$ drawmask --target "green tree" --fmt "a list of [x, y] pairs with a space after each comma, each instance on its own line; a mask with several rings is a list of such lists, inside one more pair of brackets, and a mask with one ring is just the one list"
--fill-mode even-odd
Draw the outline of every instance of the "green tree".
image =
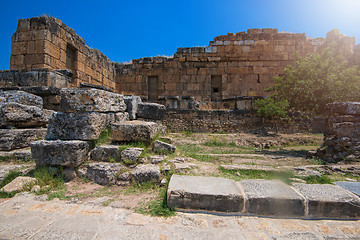
[[278, 131], [278, 127], [276, 123], [276, 119], [281, 117], [283, 118], [287, 117], [287, 109], [289, 105], [289, 103], [285, 100], [278, 101], [273, 98], [265, 98], [263, 99], [259, 99], [254, 102], [254, 105], [257, 110], [257, 115], [263, 118], [264, 119], [268, 119], [273, 121], [276, 131], [277, 133]]
[[329, 47], [319, 54], [311, 54], [304, 58], [297, 58], [294, 65], [284, 68], [284, 75], [280, 77], [274, 77], [275, 85], [267, 90], [273, 91], [273, 95], [276, 99], [287, 100], [290, 108], [310, 113], [320, 114], [324, 112], [326, 103], [341, 101], [359, 101], [360, 80], [359, 71], [356, 67], [348, 67], [347, 62], [340, 58], [334, 56]]

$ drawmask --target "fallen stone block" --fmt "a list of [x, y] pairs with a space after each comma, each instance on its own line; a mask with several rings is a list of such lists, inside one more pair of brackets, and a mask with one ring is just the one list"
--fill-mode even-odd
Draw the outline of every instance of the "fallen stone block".
[[46, 135], [46, 128], [40, 128], [36, 129], [0, 129], [0, 150], [3, 151], [8, 151], [16, 149], [25, 148], [30, 146], [30, 143], [36, 141], [40, 139], [44, 139]]
[[30, 106], [17, 103], [0, 103], [0, 127], [12, 126], [13, 127], [26, 127], [30, 128], [33, 127], [40, 127], [46, 125], [49, 121], [51, 115], [49, 111], [44, 112], [43, 109], [35, 106]]
[[58, 140], [52, 141], [43, 140], [31, 143], [31, 147], [32, 157], [35, 161], [38, 166], [62, 166], [71, 168], [75, 168], [79, 166], [84, 161], [86, 156], [88, 152], [88, 143], [85, 141], [72, 140], [70, 141], [62, 141]]
[[115, 183], [117, 179], [124, 167], [119, 163], [90, 163], [87, 168], [86, 178], [100, 185], [108, 185], [115, 184]]
[[131, 171], [131, 174], [135, 182], [140, 182], [138, 183], [147, 182], [159, 182], [160, 180], [160, 168], [158, 165], [150, 164], [145, 164], [141, 165], [137, 165], [135, 169]]
[[33, 106], [37, 107], [41, 109], [43, 108], [43, 99], [40, 97], [33, 94], [22, 91], [16, 90], [11, 90], [7, 91], [4, 91], [0, 92], [0, 104], [3, 103], [16, 103], [24, 105]]
[[107, 114], [95, 112], [73, 113], [68, 113], [58, 112], [50, 117], [46, 138], [48, 140], [54, 140], [58, 139], [65, 140], [93, 140], [97, 139], [100, 135], [102, 131], [106, 130], [108, 124], [109, 117]]
[[176, 149], [176, 147], [170, 144], [157, 140], [154, 143], [153, 150], [154, 152], [159, 153], [174, 153]]
[[173, 175], [170, 180], [170, 181], [167, 193], [167, 202], [169, 207], [173, 207], [185, 209], [191, 209], [215, 211], [230, 212], [243, 212], [244, 206], [244, 195], [242, 186], [233, 180], [222, 178], [191, 176], [185, 176]]
[[354, 194], [338, 186], [326, 184], [306, 184], [298, 183], [293, 186], [299, 193], [303, 195], [308, 203], [308, 216], [315, 218], [360, 218], [360, 198]]
[[107, 145], [101, 145], [94, 148], [90, 153], [90, 159], [91, 161], [104, 162], [119, 162], [120, 160], [120, 154], [119, 147], [116, 145], [111, 145], [105, 144]]
[[285, 184], [279, 181], [274, 181], [262, 180], [258, 179], [256, 180], [244, 180], [239, 182], [242, 186], [244, 190], [245, 198], [245, 212], [253, 214], [268, 216], [305, 216], [305, 199], [295, 191], [291, 188]]
[[3, 187], [0, 191], [2, 191], [6, 193], [14, 192], [15, 191], [20, 191], [26, 186], [31, 184], [35, 184], [37, 180], [34, 178], [29, 177], [25, 177], [19, 176], [9, 183]]
[[118, 94], [102, 90], [97, 89], [77, 88], [68, 88], [66, 89], [62, 89], [61, 92], [60, 111], [65, 112], [93, 112], [91, 111], [100, 112], [124, 112], [126, 109], [126, 105], [123, 99], [123, 95]]
[[164, 118], [166, 111], [166, 109], [164, 105], [153, 103], [138, 103], [138, 107], [137, 116], [139, 118], [151, 119], [156, 120], [161, 120]]
[[139, 162], [140, 157], [144, 149], [142, 148], [127, 148], [120, 153], [121, 157], [121, 161], [127, 165], [133, 165]]
[[142, 102], [140, 97], [132, 95], [133, 96], [124, 96], [124, 100], [127, 107], [127, 111], [129, 114], [130, 121], [131, 120], [135, 120], [137, 118], [138, 104]]
[[119, 124], [115, 124], [111, 126], [111, 139], [114, 141], [144, 141], [149, 142], [156, 137], [156, 135], [160, 133], [160, 126], [156, 123], [152, 122], [140, 121], [137, 120], [133, 121], [125, 121]]

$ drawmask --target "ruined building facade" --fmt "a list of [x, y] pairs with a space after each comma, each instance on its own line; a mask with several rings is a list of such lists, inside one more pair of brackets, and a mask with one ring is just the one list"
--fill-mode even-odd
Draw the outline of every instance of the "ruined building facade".
[[[48, 70], [67, 69], [72, 70], [71, 85], [78, 86], [83, 82], [107, 87], [116, 92], [126, 95], [140, 95], [144, 100], [155, 101], [170, 101], [185, 100], [197, 101], [202, 109], [221, 108], [233, 109], [235, 102], [238, 109], [245, 109], [249, 107], [248, 102], [255, 98], [269, 95], [264, 90], [273, 84], [272, 77], [281, 75], [284, 67], [294, 62], [296, 54], [302, 56], [318, 51], [333, 40], [337, 42], [339, 53], [347, 57], [360, 55], [360, 47], [355, 45], [355, 38], [343, 36], [335, 31], [330, 32], [326, 38], [309, 38], [304, 34], [279, 33], [276, 29], [250, 29], [246, 32], [218, 36], [205, 47], [179, 48], [173, 57], [152, 57], [133, 60], [131, 64], [124, 64], [112, 62], [98, 50], [89, 48], [81, 37], [59, 20], [51, 17], [37, 17], [29, 19], [20, 19], [17, 29], [12, 38], [10, 70], [15, 70], [50, 69]], [[186, 109], [190, 106], [182, 106]]]

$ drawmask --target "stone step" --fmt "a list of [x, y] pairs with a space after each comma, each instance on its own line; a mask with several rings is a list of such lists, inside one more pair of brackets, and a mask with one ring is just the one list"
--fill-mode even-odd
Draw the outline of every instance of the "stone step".
[[309, 184], [294, 184], [294, 186], [289, 186], [279, 181], [273, 180], [245, 180], [237, 182], [233, 180], [214, 177], [188, 176], [173, 175], [170, 181], [167, 196], [168, 206], [183, 209], [214, 211], [227, 212], [231, 212], [239, 214], [245, 214], [267, 216], [309, 218], [338, 218], [343, 219], [356, 218], [360, 218], [360, 198], [354, 194], [338, 186], [333, 185]]

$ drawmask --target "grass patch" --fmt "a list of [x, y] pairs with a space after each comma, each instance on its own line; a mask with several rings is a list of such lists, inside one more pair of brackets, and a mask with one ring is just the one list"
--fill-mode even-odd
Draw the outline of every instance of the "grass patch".
[[226, 178], [233, 179], [233, 180], [238, 181], [246, 179], [264, 179], [271, 180], [275, 179], [280, 180], [288, 184], [292, 182], [289, 178], [295, 177], [293, 173], [289, 171], [279, 172], [267, 171], [250, 169], [248, 170], [239, 169], [241, 170], [229, 170], [222, 168], [224, 167], [219, 167], [220, 172], [222, 173], [221, 176]]
[[93, 144], [90, 144], [94, 147], [102, 144], [109, 143], [111, 138], [111, 128], [109, 127], [105, 129], [105, 130], [100, 133], [99, 137], [91, 142]]
[[145, 192], [153, 191], [157, 191], [159, 190], [159, 186], [155, 183], [153, 182], [149, 182], [137, 183], [133, 182], [124, 192], [124, 194], [130, 195], [131, 194], [137, 194]]
[[34, 172], [30, 174], [34, 176], [33, 177], [37, 179], [37, 183], [40, 187], [40, 189], [36, 194], [40, 195], [43, 194], [48, 194], [49, 199], [52, 195], [56, 195], [55, 192], [60, 191], [64, 191], [64, 195], [65, 194], [66, 186], [65, 188], [64, 181], [65, 183], [62, 169], [53, 170], [46, 167], [39, 167], [34, 170]]
[[234, 148], [238, 147], [235, 142], [226, 142], [226, 141], [222, 139], [218, 139], [217, 137], [212, 137], [209, 141], [208, 139], [205, 143], [201, 144], [208, 147], [230, 147]]
[[167, 188], [162, 188], [160, 191], [159, 196], [157, 199], [150, 201], [147, 203], [143, 203], [138, 206], [135, 208], [135, 212], [146, 215], [154, 216], [169, 217], [174, 216], [175, 214], [175, 209], [173, 208], [169, 208], [167, 204]]
[[191, 130], [184, 130], [180, 133], [186, 136], [187, 137], [189, 137], [193, 135], [194, 134], [193, 130], [189, 129]]
[[326, 175], [323, 175], [319, 176], [310, 176], [304, 177], [301, 179], [305, 180], [307, 184], [332, 184], [332, 180], [327, 176]]
[[210, 162], [219, 161], [219, 157], [216, 156], [212, 156], [204, 154], [189, 153], [184, 155], [186, 155], [186, 156], [197, 160], [203, 162]]

